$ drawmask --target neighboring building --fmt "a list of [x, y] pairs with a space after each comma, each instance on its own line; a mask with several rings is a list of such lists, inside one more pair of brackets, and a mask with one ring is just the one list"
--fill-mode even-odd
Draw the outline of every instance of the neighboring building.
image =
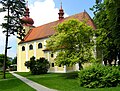
[[72, 19], [79, 19], [77, 20], [82, 21], [87, 20], [87, 23], [88, 25], [93, 27], [94, 30], [95, 28], [95, 26], [92, 20], [88, 14], [88, 13], [84, 11], [84, 12], [77, 14], [64, 18], [64, 11], [61, 5], [61, 7], [58, 14], [59, 14], [59, 20], [42, 25], [37, 27], [33, 27], [34, 21], [29, 16], [29, 10], [30, 9], [26, 8], [26, 12], [25, 13], [24, 18], [21, 19], [25, 22], [23, 25], [26, 31], [25, 30], [26, 36], [24, 37], [24, 41], [19, 41], [18, 39], [17, 54], [17, 71], [22, 72], [27, 72], [29, 71], [25, 65], [24, 66], [25, 61], [29, 61], [32, 56], [36, 57], [36, 59], [40, 58], [41, 57], [45, 57], [50, 63], [50, 67], [49, 72], [65, 72], [63, 73], [67, 72], [79, 70], [79, 68], [78, 64], [77, 64], [72, 67], [68, 67], [64, 65], [65, 66], [57, 66], [56, 67], [55, 62], [54, 60], [57, 54], [58, 53], [54, 53], [54, 54], [50, 51], [46, 49], [46, 40], [50, 38], [48, 37], [52, 35], [55, 33], [54, 27], [65, 20]]

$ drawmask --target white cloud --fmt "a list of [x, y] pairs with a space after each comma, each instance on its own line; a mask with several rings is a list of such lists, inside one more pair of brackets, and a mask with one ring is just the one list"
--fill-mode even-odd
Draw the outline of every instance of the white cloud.
[[[58, 20], [58, 15], [59, 9], [57, 8], [55, 8], [55, 4], [53, 0], [42, 0], [42, 3], [41, 1], [40, 3], [41, 0], [38, 0], [32, 4], [31, 3], [29, 9], [30, 7], [30, 17], [33, 18], [33, 19], [35, 23], [34, 24], [35, 26], [39, 26], [43, 24], [48, 23], [53, 21]], [[65, 12], [65, 17], [68, 16]]]
[[[55, 5], [54, 0], [36, 0], [32, 5], [31, 3], [29, 7], [30, 11], [30, 17], [33, 18], [34, 22], [34, 25], [37, 26], [44, 25], [42, 24], [48, 23], [53, 21], [58, 20], [58, 15], [59, 9], [54, 7], [56, 6]], [[7, 46], [11, 46], [13, 47], [9, 50], [8, 51], [8, 56], [12, 57], [16, 56], [16, 44], [17, 46], [16, 38], [17, 37], [13, 36], [9, 38], [9, 45]], [[5, 34], [2, 33], [3, 30], [0, 26], [0, 54], [4, 54], [5, 44]], [[4, 23], [4, 21], [3, 17], [7, 14], [5, 13], [1, 13], [0, 11], [0, 25], [3, 21]], [[68, 16], [65, 12], [65, 16], [64, 14], [65, 17]], [[2, 7], [0, 4], [0, 8]]]

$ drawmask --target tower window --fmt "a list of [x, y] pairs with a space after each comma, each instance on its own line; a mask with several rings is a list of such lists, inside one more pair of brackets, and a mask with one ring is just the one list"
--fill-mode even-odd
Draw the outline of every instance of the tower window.
[[33, 50], [33, 45], [30, 45], [29, 48], [29, 50]]
[[52, 59], [54, 56], [53, 52], [51, 55]]
[[54, 67], [54, 63], [52, 63], [52, 67]]
[[42, 48], [42, 43], [39, 43], [38, 45], [38, 49], [41, 48]]
[[23, 45], [22, 47], [22, 51], [25, 51], [25, 47]]

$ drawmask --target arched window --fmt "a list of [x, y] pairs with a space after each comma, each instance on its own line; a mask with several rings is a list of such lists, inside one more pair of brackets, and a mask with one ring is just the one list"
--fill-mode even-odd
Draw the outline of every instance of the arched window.
[[51, 55], [51, 58], [55, 57], [54, 56], [53, 52]]
[[22, 47], [22, 51], [25, 51], [25, 47], [23, 45]]
[[42, 48], [42, 43], [39, 43], [38, 45], [38, 49], [41, 48]]
[[33, 46], [32, 43], [29, 47], [29, 50], [33, 50]]

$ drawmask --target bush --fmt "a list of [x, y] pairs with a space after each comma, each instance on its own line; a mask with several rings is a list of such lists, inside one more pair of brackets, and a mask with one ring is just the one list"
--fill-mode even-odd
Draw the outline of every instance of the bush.
[[80, 86], [82, 86], [88, 88], [97, 88], [110, 87], [114, 87], [119, 85], [120, 83], [120, 72], [118, 67], [113, 67], [100, 65], [96, 64], [98, 65], [93, 65], [80, 71], [79, 74], [79, 80]]
[[25, 67], [26, 65], [29, 69], [30, 68], [31, 73], [34, 75], [44, 74], [47, 73], [48, 69], [49, 69], [50, 65], [47, 59], [43, 58], [42, 58], [35, 60], [35, 57], [31, 57], [30, 60], [30, 61], [25, 62]]

